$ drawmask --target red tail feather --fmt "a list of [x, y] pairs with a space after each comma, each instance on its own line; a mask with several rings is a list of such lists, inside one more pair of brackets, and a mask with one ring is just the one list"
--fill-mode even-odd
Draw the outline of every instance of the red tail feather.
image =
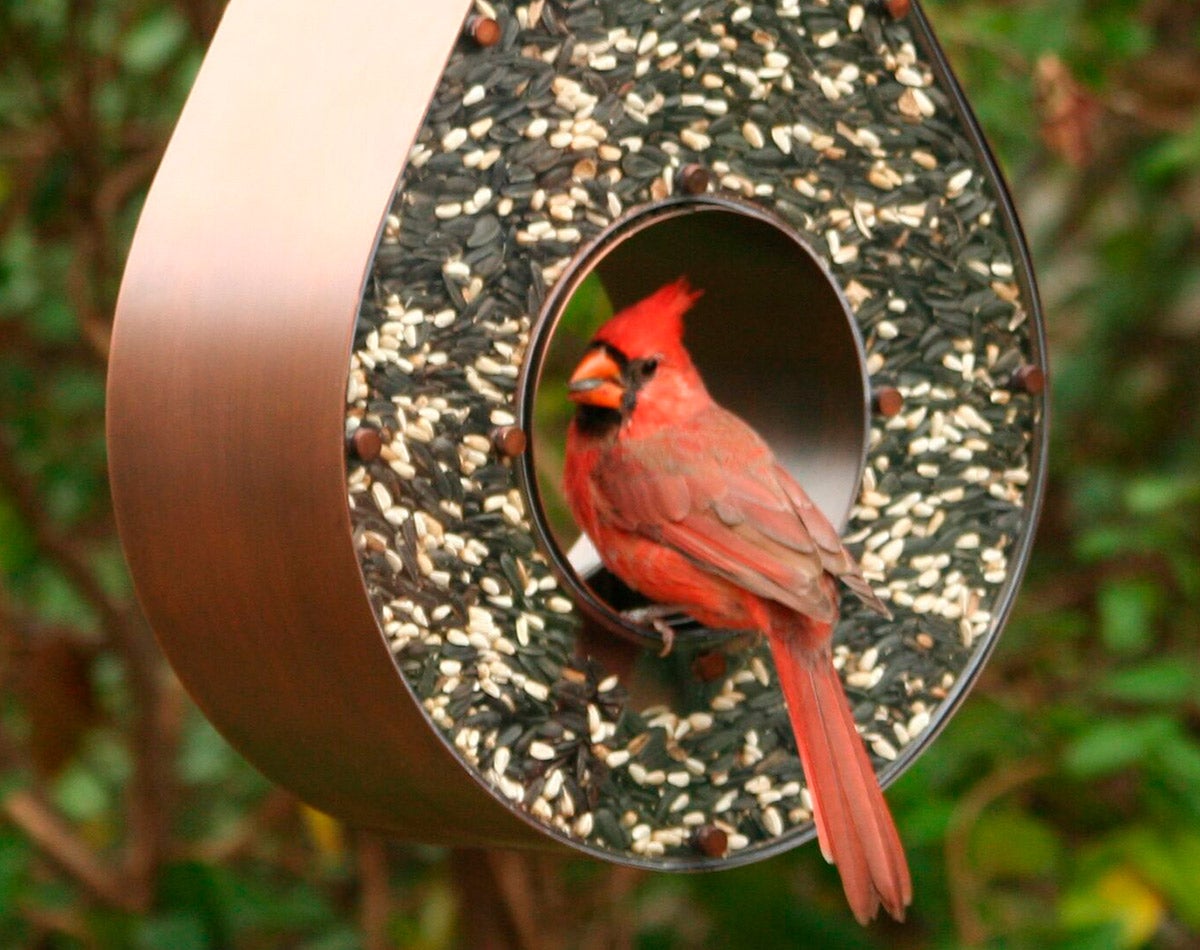
[[902, 920], [913, 891], [903, 848], [827, 649], [828, 633], [817, 636], [790, 630], [782, 633], [772, 631], [769, 639], [814, 808], [819, 841], [825, 858], [838, 867], [849, 904], [861, 924], [876, 916], [880, 902], [896, 920]]

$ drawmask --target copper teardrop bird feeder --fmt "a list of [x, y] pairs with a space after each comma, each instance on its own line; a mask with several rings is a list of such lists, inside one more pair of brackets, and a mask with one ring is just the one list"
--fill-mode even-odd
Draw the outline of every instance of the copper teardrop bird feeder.
[[558, 514], [562, 370], [582, 344], [568, 314], [575, 291], [596, 277], [617, 308], [683, 274], [707, 293], [689, 319], [689, 343], [717, 395], [748, 418], [836, 520], [895, 616], [890, 622], [846, 604], [835, 653], [861, 729], [886, 784], [907, 767], [954, 712], [994, 645], [1017, 590], [1039, 509], [1045, 455], [1045, 362], [1040, 315], [1026, 249], [998, 171], [918, 5], [899, 17], [877, 3], [684, 4], [371, 0], [353, 4], [232, 0], [148, 196], [121, 289], [109, 378], [109, 453], [120, 529], [139, 595], [169, 659], [208, 717], [265, 774], [342, 819], [410, 838], [462, 844], [568, 846], [613, 861], [662, 869], [725, 866], [765, 857], [812, 835], [801, 774], [766, 648], [694, 628], [662, 659], [645, 631], [621, 617], [625, 597]]

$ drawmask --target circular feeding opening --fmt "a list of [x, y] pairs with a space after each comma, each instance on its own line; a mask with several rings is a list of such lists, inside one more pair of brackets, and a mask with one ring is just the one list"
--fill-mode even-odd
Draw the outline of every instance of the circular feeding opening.
[[[558, 283], [534, 329], [522, 397], [525, 424], [533, 439], [525, 471], [535, 522], [571, 593], [588, 616], [617, 632], [647, 641], [660, 635], [624, 615], [646, 602], [610, 574], [570, 514], [561, 489], [566, 433], [576, 407], [567, 397], [567, 382], [596, 331], [609, 317], [684, 276], [702, 294], [685, 317], [684, 342], [715, 400], [744, 419], [766, 439], [781, 462], [836, 525], [843, 527], [858, 491], [869, 436], [868, 387], [862, 345], [849, 306], [823, 264], [797, 233], [760, 208], [714, 195], [663, 202], [618, 222], [594, 242]], [[681, 618], [669, 618], [679, 637], [719, 636]]]

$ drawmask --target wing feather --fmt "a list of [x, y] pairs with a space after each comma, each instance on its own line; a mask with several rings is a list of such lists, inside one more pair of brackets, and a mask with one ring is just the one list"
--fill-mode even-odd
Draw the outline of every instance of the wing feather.
[[700, 567], [762, 597], [773, 600], [824, 623], [835, 621], [838, 607], [821, 578], [827, 572], [841, 579], [872, 607], [886, 611], [863, 578], [855, 560], [843, 546], [837, 532], [789, 474], [778, 465], [766, 444], [741, 419], [714, 405], [691, 425], [615, 444], [595, 470], [599, 515], [611, 524], [673, 548]]

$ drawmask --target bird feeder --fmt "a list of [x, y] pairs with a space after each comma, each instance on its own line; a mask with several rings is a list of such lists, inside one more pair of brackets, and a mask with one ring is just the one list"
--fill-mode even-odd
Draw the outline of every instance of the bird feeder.
[[112, 345], [109, 430], [112, 483], [123, 541], [141, 602], [172, 665], [212, 722], [262, 772], [335, 816], [400, 836], [453, 844], [556, 847], [655, 869], [726, 866], [768, 856], [811, 835], [809, 802], [766, 646], [685, 624], [671, 653], [623, 612], [633, 603], [554, 513], [563, 416], [554, 389], [582, 344], [566, 315], [577, 289], [598, 279], [617, 308], [682, 275], [706, 292], [688, 319], [688, 342], [715, 395], [754, 424], [843, 532], [895, 617], [887, 621], [845, 601], [834, 654], [862, 733], [885, 785], [908, 767], [957, 707], [995, 644], [1019, 584], [1039, 509], [1045, 454], [1044, 346], [1032, 274], [1012, 206], [979, 130], [919, 7], [894, 2], [563, 0], [364, 0], [354, 4], [232, 0], [150, 191], [126, 269]]

